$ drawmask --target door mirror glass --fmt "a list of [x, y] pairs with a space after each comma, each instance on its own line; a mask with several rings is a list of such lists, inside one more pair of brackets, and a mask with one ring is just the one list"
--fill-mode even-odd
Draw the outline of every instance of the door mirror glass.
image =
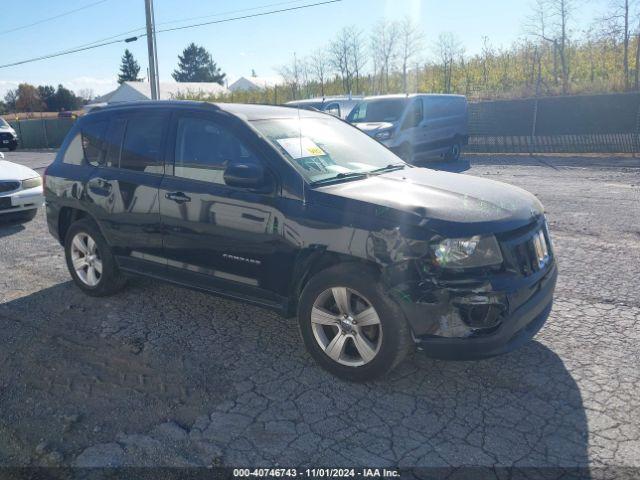
[[260, 163], [248, 161], [237, 161], [229, 164], [226, 168], [223, 175], [226, 185], [234, 187], [250, 188], [254, 189], [264, 187], [268, 184], [265, 169]]

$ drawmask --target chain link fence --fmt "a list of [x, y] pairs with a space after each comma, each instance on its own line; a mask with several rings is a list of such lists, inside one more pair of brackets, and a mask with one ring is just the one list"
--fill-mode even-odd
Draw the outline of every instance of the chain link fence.
[[[468, 151], [482, 153], [637, 153], [640, 149], [640, 93], [587, 95], [475, 102], [469, 104], [469, 129], [470, 135]], [[76, 119], [70, 118], [43, 118], [9, 122], [19, 135], [19, 149], [58, 148]]]
[[470, 137], [468, 151], [482, 153], [636, 153], [639, 149], [640, 93], [587, 95], [476, 102], [469, 105], [469, 125]]
[[18, 148], [25, 149], [35, 149], [58, 148], [60, 147], [66, 135], [75, 122], [75, 118], [42, 118], [40, 119], [31, 119], [12, 121], [7, 121], [18, 135], [18, 139], [19, 143]]

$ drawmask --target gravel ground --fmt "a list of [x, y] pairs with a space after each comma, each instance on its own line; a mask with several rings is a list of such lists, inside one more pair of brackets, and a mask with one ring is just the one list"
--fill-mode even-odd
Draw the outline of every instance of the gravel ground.
[[[467, 173], [519, 185], [538, 195], [547, 209], [560, 269], [555, 306], [548, 322], [533, 342], [507, 356], [475, 362], [443, 362], [415, 354], [384, 380], [360, 386], [339, 381], [317, 367], [305, 352], [294, 324], [274, 314], [257, 308], [145, 279], [134, 279], [127, 290], [106, 300], [86, 297], [70, 283], [61, 248], [48, 234], [43, 211], [29, 224], [0, 227], [0, 466], [78, 465], [263, 466], [425, 466], [640, 467], [640, 303], [637, 284], [640, 273], [640, 161], [631, 158], [470, 156]], [[41, 169], [53, 159], [53, 153], [9, 153], [6, 158]]]

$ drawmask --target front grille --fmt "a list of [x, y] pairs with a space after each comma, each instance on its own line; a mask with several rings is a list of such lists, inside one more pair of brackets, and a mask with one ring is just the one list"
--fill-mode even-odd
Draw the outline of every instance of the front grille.
[[[498, 236], [505, 262], [508, 268], [526, 277], [546, 268], [551, 258], [551, 249], [544, 222], [536, 222], [525, 227], [513, 232], [509, 232]], [[541, 262], [539, 256], [539, 251], [536, 250], [536, 237], [541, 231], [548, 254], [546, 262]]]
[[0, 132], [0, 141], [7, 140], [13, 140], [14, 138], [12, 134], [8, 132]]
[[13, 191], [19, 189], [21, 185], [19, 181], [0, 181], [0, 193], [4, 193]]

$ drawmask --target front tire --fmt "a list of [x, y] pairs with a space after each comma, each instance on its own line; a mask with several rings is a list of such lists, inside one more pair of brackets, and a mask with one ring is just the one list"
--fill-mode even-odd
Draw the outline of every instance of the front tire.
[[373, 269], [353, 264], [332, 267], [313, 276], [303, 290], [298, 307], [298, 321], [303, 340], [308, 351], [321, 367], [340, 378], [351, 381], [368, 381], [385, 375], [404, 359], [413, 346], [410, 330], [402, 311], [386, 293]]
[[65, 255], [68, 269], [76, 285], [86, 294], [99, 297], [111, 295], [122, 289], [126, 282], [126, 278], [120, 273], [110, 248], [94, 222], [88, 219], [81, 219], [71, 225], [65, 237]]
[[457, 161], [460, 159], [461, 155], [462, 146], [460, 142], [456, 139], [445, 156], [447, 161]]

